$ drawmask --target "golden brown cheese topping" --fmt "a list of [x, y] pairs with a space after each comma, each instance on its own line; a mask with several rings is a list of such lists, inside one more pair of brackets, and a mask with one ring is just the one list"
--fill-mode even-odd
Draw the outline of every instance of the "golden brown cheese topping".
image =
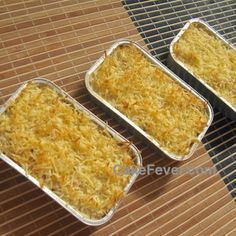
[[188, 154], [192, 146], [197, 140], [198, 136], [206, 126], [208, 121], [208, 110], [207, 106], [204, 102], [188, 91], [163, 72], [160, 68], [152, 64], [142, 52], [132, 45], [123, 45], [114, 50], [113, 54], [107, 57], [99, 69], [93, 73], [92, 86], [97, 93], [124, 114], [145, 131], [160, 144], [162, 148], [178, 156], [182, 156]]
[[66, 100], [50, 87], [45, 85], [28, 84], [20, 95], [0, 117], [0, 150], [19, 164], [30, 174], [40, 181], [41, 185], [46, 185], [61, 198], [83, 214], [93, 219], [98, 219], [104, 216], [115, 204], [122, 196], [125, 188], [130, 180], [130, 175], [116, 175], [113, 170], [116, 164], [122, 165], [124, 168], [134, 166], [133, 155], [125, 143], [122, 143], [111, 136], [106, 130], [101, 128], [82, 112], [78, 112]]
[[196, 75], [196, 78], [200, 78], [203, 80], [216, 91], [216, 93], [224, 98], [236, 108], [236, 52], [232, 48], [227, 45], [221, 40], [217, 38], [205, 27], [196, 23], [192, 23], [189, 27], [174, 46], [174, 53], [177, 59], [181, 61], [186, 67]]

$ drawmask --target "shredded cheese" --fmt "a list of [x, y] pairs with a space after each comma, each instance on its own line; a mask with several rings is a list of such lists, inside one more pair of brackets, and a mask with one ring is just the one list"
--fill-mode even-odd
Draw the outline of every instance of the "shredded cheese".
[[106, 129], [101, 128], [87, 115], [82, 112], [77, 111], [66, 99], [47, 85], [40, 85], [33, 83], [29, 83], [19, 96], [0, 117], [0, 150], [19, 164], [30, 174], [40, 181], [41, 185], [45, 185], [65, 201], [83, 214], [92, 219], [100, 219], [114, 206], [124, 193], [124, 190], [130, 180], [131, 175], [117, 175], [113, 170], [114, 166], [118, 164], [124, 168], [129, 167], [135, 167], [132, 153], [128, 147], [126, 142], [121, 142], [117, 140], [108, 133]]
[[91, 83], [94, 89], [97, 93], [129, 118], [159, 143], [163, 149], [180, 157], [189, 153], [193, 144], [197, 142], [197, 138], [206, 126], [209, 118], [207, 106], [206, 104], [171, 78], [157, 66], [150, 62], [144, 54], [133, 45], [122, 45], [115, 49], [111, 55], [106, 57], [103, 63], [93, 74], [93, 78]]
[[177, 59], [181, 61], [187, 68], [195, 74], [197, 79], [200, 78], [208, 84], [218, 94], [224, 98], [236, 108], [236, 51], [227, 45], [221, 40], [215, 36], [203, 25], [196, 23], [192, 23], [175, 45], [174, 48], [174, 53]]

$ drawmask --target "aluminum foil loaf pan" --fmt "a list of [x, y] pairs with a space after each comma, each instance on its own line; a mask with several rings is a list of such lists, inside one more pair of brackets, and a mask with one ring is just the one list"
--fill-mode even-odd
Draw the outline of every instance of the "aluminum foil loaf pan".
[[[86, 72], [85, 80], [86, 88], [94, 99], [106, 110], [116, 117], [120, 123], [126, 126], [133, 132], [142, 138], [152, 147], [159, 150], [172, 159], [179, 161], [188, 159], [194, 152], [212, 122], [213, 116], [213, 111], [208, 101], [206, 100], [187, 84], [178, 77], [160, 62], [152, 56], [144, 49], [136, 43], [132, 41], [123, 39], [125, 40], [120, 40], [113, 44], [110, 49], [106, 50], [103, 56], [97, 60], [93, 66]], [[188, 93], [195, 99], [203, 104], [208, 115], [204, 126], [194, 139], [188, 149], [188, 153], [182, 155], [178, 155], [168, 150], [160, 144], [156, 138], [145, 130], [133, 119], [119, 109], [117, 104], [106, 98], [105, 98], [104, 94], [113, 98], [120, 96], [116, 94], [111, 95], [109, 89], [101, 86], [98, 91], [94, 85], [98, 80], [95, 75], [99, 72], [100, 68], [104, 73], [105, 83], [109, 83], [113, 90], [114, 91], [119, 88], [113, 83], [114, 76], [110, 75], [109, 79], [105, 78], [107, 73], [107, 68], [103, 68], [104, 63], [109, 66], [109, 71], [116, 71], [113, 73], [123, 73], [118, 70], [126, 70], [126, 64], [129, 59], [123, 64], [123, 55], [122, 48], [127, 47], [134, 48], [134, 50], [139, 52], [140, 55], [136, 56], [138, 61], [141, 55], [148, 61], [142, 63], [137, 61], [133, 61], [129, 68], [131, 71], [127, 71], [127, 80], [123, 77], [122, 83], [127, 89], [122, 88], [124, 92], [124, 96], [128, 95], [128, 90], [135, 90], [135, 96], [141, 98], [141, 100], [132, 103], [131, 101], [123, 102], [122, 107], [135, 106], [139, 103], [143, 102], [143, 98], [142, 94], [146, 94], [146, 98], [149, 97], [149, 92], [146, 91], [146, 87], [137, 91], [133, 84], [132, 80], [129, 79], [135, 71], [132, 72], [134, 63], [139, 63], [143, 66], [143, 70], [146, 70], [145, 64], [147, 63], [152, 64], [150, 70], [154, 69], [158, 69], [162, 75], [159, 76], [167, 76], [171, 83], [177, 84], [177, 90], [180, 88]], [[110, 59], [119, 48], [120, 61], [113, 61]], [[175, 92], [168, 95], [169, 97], [163, 102], [167, 102], [168, 99], [172, 99], [172, 104], [175, 104]], [[163, 121], [160, 119], [153, 125], [165, 125]], [[181, 114], [181, 108], [175, 107], [174, 112]], [[148, 73], [137, 83], [140, 83], [148, 77], [150, 78]], [[149, 109], [147, 108], [140, 107], [140, 112], [144, 112], [145, 116], [145, 109]], [[172, 139], [171, 135], [165, 132], [165, 135], [169, 135], [168, 140]], [[150, 80], [150, 83], [155, 82], [155, 78]], [[154, 99], [156, 99], [155, 92], [152, 93]], [[130, 51], [129, 57], [134, 57]], [[158, 118], [158, 110], [155, 110], [155, 111]], [[142, 76], [142, 70], [138, 71]], [[116, 67], [119, 63], [119, 68]], [[156, 109], [155, 106], [152, 108]]]
[[[235, 64], [236, 52], [234, 46], [227, 42], [224, 38], [205, 22], [199, 19], [190, 19], [173, 40], [170, 45], [170, 53], [168, 57], [168, 67], [173, 71], [181, 78], [195, 89], [202, 95], [215, 107], [231, 119], [236, 120], [236, 106], [228, 96], [235, 97], [236, 71]], [[202, 51], [198, 43], [198, 38], [203, 37], [202, 35], [194, 40], [189, 43], [187, 37], [181, 42], [186, 32], [190, 38], [189, 28], [193, 29], [194, 27], [203, 30], [208, 37], [203, 45], [202, 43], [203, 50], [208, 50], [209, 52], [204, 51], [204, 55], [200, 58], [198, 54], [198, 49], [200, 48], [199, 53]], [[217, 58], [218, 61], [208, 60], [205, 62], [203, 58], [209, 54], [217, 54], [218, 47], [225, 47], [225, 53], [228, 57], [227, 61], [221, 58]], [[225, 87], [225, 82], [220, 83], [226, 78], [218, 78], [218, 74], [217, 70], [225, 70], [225, 66], [232, 74], [227, 85], [228, 89], [223, 96], [222, 92]], [[217, 40], [218, 45], [213, 47], [211, 42], [207, 42], [212, 39]], [[206, 72], [200, 72], [198, 63], [201, 63], [201, 68], [205, 68]], [[180, 45], [180, 41], [182, 44], [177, 53], [176, 47]], [[217, 86], [221, 87], [222, 91], [220, 92]], [[215, 59], [219, 55], [214, 55]], [[232, 58], [230, 59], [228, 55], [231, 55]], [[189, 48], [192, 44], [192, 50]], [[217, 68], [214, 67], [217, 63]], [[186, 46], [184, 48], [184, 41]]]
[[[3, 137], [5, 132], [6, 136], [8, 137], [6, 133], [13, 132], [8, 130], [3, 132], [3, 121], [1, 124], [0, 151], [0, 158], [27, 178], [37, 186], [58, 203], [77, 218], [85, 224], [94, 226], [103, 224], [110, 220], [113, 215], [117, 209], [119, 205], [120, 201], [127, 193], [135, 181], [138, 176], [139, 172], [139, 168], [142, 164], [142, 161], [140, 152], [134, 145], [130, 143], [123, 137], [113, 129], [88, 110], [74, 99], [66, 93], [59, 87], [52, 82], [48, 80], [40, 78], [38, 78], [25, 82], [10, 98], [4, 105], [0, 107], [0, 118], [4, 118], [15, 109], [11, 106], [16, 102], [20, 102], [21, 96], [23, 94], [27, 94], [26, 89], [29, 84], [34, 85], [43, 86], [51, 89], [58, 94], [60, 98], [63, 98], [63, 102], [65, 102], [64, 107], [69, 107], [71, 114], [82, 114], [82, 123], [83, 117], [87, 116], [86, 121], [91, 122], [91, 127], [94, 127], [99, 130], [103, 133], [105, 137], [109, 137], [109, 140], [113, 140], [111, 144], [119, 146], [119, 156], [111, 153], [108, 155], [113, 155], [116, 159], [118, 163], [121, 162], [119, 158], [123, 158], [122, 153], [124, 149], [129, 153], [131, 161], [135, 166], [130, 173], [130, 179], [129, 177], [125, 183], [121, 186], [122, 190], [120, 195], [116, 198], [115, 203], [110, 209], [109, 205], [109, 211], [100, 218], [94, 218], [90, 217], [77, 209], [71, 203], [64, 200], [61, 194], [56, 194], [52, 186], [51, 188], [42, 183], [41, 177], [40, 180], [33, 176], [32, 169], [30, 173], [24, 168], [27, 164], [22, 165], [14, 160], [15, 150], [12, 155], [6, 154], [6, 151], [1, 150], [4, 141]], [[44, 132], [48, 134], [47, 132], [55, 134], [55, 132], [62, 132], [69, 127], [66, 127], [67, 123], [63, 123], [62, 129], [58, 130], [53, 130], [51, 131], [47, 129]], [[68, 177], [75, 174], [73, 171], [80, 172], [78, 171], [83, 171], [79, 164], [76, 168], [69, 172]], [[59, 123], [62, 118], [57, 112], [55, 107], [54, 115]], [[46, 158], [45, 155], [40, 154], [37, 148], [37, 158], [41, 155], [40, 158]], [[27, 113], [28, 111], [24, 105], [23, 108], [20, 112], [23, 113]], [[69, 154], [59, 153], [57, 155], [65, 155], [69, 158], [65, 160], [68, 160], [71, 158]], [[35, 150], [31, 147], [27, 147], [29, 152], [33, 152]], [[40, 144], [47, 141], [39, 139]], [[51, 158], [51, 154], [47, 156], [50, 163]], [[51, 171], [49, 167], [49, 170], [42, 173], [48, 174], [48, 171]], [[62, 161], [60, 157], [58, 156], [57, 160]], [[58, 150], [53, 145], [53, 150]], [[44, 103], [43, 101], [40, 106], [43, 107]], [[101, 150], [99, 145], [97, 151]], [[26, 96], [33, 96], [31, 93]], [[65, 136], [60, 136], [63, 140]], [[27, 157], [22, 155], [22, 159]], [[19, 120], [15, 120], [14, 122], [19, 122]], [[10, 127], [14, 127], [13, 123]], [[36, 127], [28, 127], [32, 129]], [[87, 174], [83, 172], [83, 176]], [[48, 101], [47, 105], [51, 103]], [[86, 132], [85, 133], [85, 137], [87, 137]], [[71, 143], [71, 148], [73, 144], [75, 143]], [[12, 142], [9, 140], [6, 142]], [[103, 155], [101, 158], [105, 158]], [[62, 173], [61, 171], [56, 173]], [[20, 107], [18, 105], [17, 109]], [[78, 126], [80, 127], [80, 122]], [[36, 133], [42, 131], [37, 131]], [[96, 162], [96, 159], [93, 161]], [[27, 117], [28, 115], [24, 116]], [[47, 119], [48, 117], [44, 118]], [[49, 148], [48, 146], [45, 147]], [[93, 134], [92, 130], [91, 132]], [[64, 168], [63, 164], [62, 166]]]

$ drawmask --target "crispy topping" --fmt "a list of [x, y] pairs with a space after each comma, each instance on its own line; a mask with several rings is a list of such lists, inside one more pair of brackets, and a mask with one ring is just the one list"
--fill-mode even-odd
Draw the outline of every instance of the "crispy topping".
[[114, 50], [113, 54], [107, 57], [99, 69], [93, 73], [92, 85], [95, 91], [101, 96], [129, 118], [152, 137], [166, 150], [178, 156], [182, 156], [188, 154], [193, 144], [196, 143], [198, 136], [207, 125], [209, 115], [207, 105], [201, 100], [184, 88], [178, 83], [171, 78], [157, 66], [151, 63], [144, 54], [133, 45], [123, 45]]
[[125, 188], [130, 180], [130, 175], [115, 175], [113, 169], [116, 164], [125, 167], [135, 166], [130, 148], [124, 148], [125, 144], [120, 147], [120, 141], [114, 139], [107, 131], [102, 129], [87, 116], [82, 112], [77, 111], [61, 96], [49, 86], [39, 86], [33, 83], [27, 85], [18, 98], [11, 104], [6, 113], [0, 115], [0, 150], [19, 164], [30, 174], [39, 180], [41, 186], [45, 185], [52, 190], [60, 197], [82, 213], [93, 219], [98, 219], [103, 217], [115, 204], [122, 196]]
[[236, 108], [236, 52], [232, 48], [228, 46], [221, 40], [215, 37], [204, 25], [200, 25], [197, 23], [192, 23], [175, 45], [174, 49], [174, 53], [179, 60], [186, 65], [186, 67], [196, 75], [196, 78], [200, 78], [206, 82], [210, 86], [221, 96], [224, 98]]

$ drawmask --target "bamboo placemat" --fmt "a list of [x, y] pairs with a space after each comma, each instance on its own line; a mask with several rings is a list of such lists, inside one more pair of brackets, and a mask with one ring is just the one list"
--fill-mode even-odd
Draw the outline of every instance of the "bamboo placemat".
[[[128, 38], [138, 42], [142, 45], [145, 44], [121, 2], [116, 0], [105, 1], [47, 0], [33, 0], [27, 1], [6, 0], [1, 2], [0, 13], [0, 45], [1, 49], [0, 64], [1, 71], [0, 80], [0, 99], [1, 105], [17, 89], [22, 82], [35, 77], [44, 77], [55, 82], [84, 105], [136, 144], [143, 154], [144, 165], [153, 163], [158, 166], [210, 167], [214, 165], [202, 144], [191, 159], [181, 164], [170, 160], [148, 148], [145, 144], [122, 127], [113, 119], [102, 111], [90, 98], [84, 86], [84, 76], [86, 71], [93, 63], [117, 38]], [[140, 176], [117, 212], [108, 224], [98, 227], [90, 227], [81, 223], [21, 175], [6, 164], [0, 160], [0, 235], [85, 235], [89, 234], [100, 235], [123, 235], [132, 234], [143, 235], [149, 233], [153, 235], [177, 235], [183, 233], [187, 235], [235, 235], [236, 222], [235, 218], [236, 210], [234, 201], [219, 174], [210, 175], [166, 175], [158, 176], [153, 174], [148, 176]]]

